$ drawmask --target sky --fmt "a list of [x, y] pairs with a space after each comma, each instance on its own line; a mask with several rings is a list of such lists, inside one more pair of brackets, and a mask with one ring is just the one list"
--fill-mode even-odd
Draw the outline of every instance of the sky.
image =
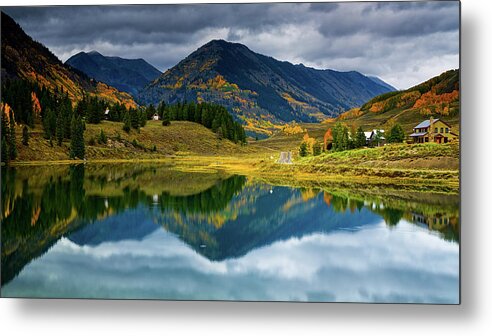
[[162, 71], [170, 68], [202, 45], [213, 39], [221, 39], [244, 44], [254, 51], [280, 60], [321, 69], [332, 69], [342, 71], [356, 71], [378, 77], [399, 89], [406, 89], [450, 69], [459, 68], [459, 3], [455, 1], [434, 1], [430, 2], [404, 2], [298, 3], [167, 5], [101, 6], [30, 7], [1, 7], [3, 11], [13, 17], [29, 35], [46, 46], [63, 61], [78, 52], [95, 50], [107, 56], [118, 56], [126, 58], [142, 58]]

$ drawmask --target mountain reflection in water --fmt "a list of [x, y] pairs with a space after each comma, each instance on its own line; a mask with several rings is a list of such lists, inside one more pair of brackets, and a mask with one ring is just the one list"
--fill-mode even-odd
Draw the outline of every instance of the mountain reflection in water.
[[459, 294], [459, 196], [420, 194], [370, 196], [359, 191], [303, 189], [268, 185], [243, 176], [231, 176], [223, 172], [211, 173], [180, 172], [170, 166], [135, 165], [86, 165], [7, 169], [2, 172], [2, 296], [130, 298], [181, 299], [337, 301], [458, 303]]

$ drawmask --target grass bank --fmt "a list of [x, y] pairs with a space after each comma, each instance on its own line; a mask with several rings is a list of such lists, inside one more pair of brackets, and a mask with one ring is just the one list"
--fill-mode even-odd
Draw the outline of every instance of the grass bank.
[[[298, 145], [303, 134], [289, 135], [280, 134], [265, 140], [253, 142], [247, 145], [239, 145], [223, 139], [218, 139], [215, 134], [201, 125], [189, 122], [172, 122], [171, 126], [164, 127], [158, 122], [150, 121], [141, 130], [128, 133], [121, 131], [121, 123], [105, 122], [98, 125], [88, 125], [85, 134], [87, 162], [100, 164], [151, 163], [171, 166], [176, 169], [188, 172], [213, 172], [222, 171], [250, 176], [264, 180], [269, 183], [310, 187], [331, 184], [360, 185], [389, 188], [400, 188], [421, 191], [459, 193], [459, 143], [439, 144], [397, 144], [374, 148], [367, 148], [338, 152], [327, 152], [320, 155], [302, 158], [297, 155]], [[43, 136], [41, 132], [34, 129], [28, 146], [22, 145], [18, 136], [19, 159], [10, 164], [19, 166], [24, 165], [69, 164], [85, 162], [69, 160], [69, 144], [52, 145]], [[281, 151], [290, 150], [294, 153], [294, 164], [288, 165], [276, 163]], [[102, 128], [108, 139], [107, 143], [97, 143], [97, 138]], [[321, 128], [311, 131], [321, 133]]]

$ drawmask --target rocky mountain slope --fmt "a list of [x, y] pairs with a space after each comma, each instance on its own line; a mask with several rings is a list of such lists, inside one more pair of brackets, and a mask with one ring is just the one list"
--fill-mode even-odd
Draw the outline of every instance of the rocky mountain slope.
[[354, 71], [348, 72], [315, 69], [280, 61], [254, 52], [242, 44], [228, 42], [221, 40], [213, 40], [198, 49], [172, 68], [167, 71], [140, 92], [138, 99], [143, 103], [158, 103], [162, 101], [169, 103], [180, 101], [210, 101], [224, 105], [252, 131], [256, 130], [261, 132], [275, 124], [293, 121], [312, 122], [321, 121], [328, 117], [333, 117], [348, 109], [362, 104], [373, 97], [390, 91], [389, 86]]
[[21, 27], [10, 17], [2, 12], [1, 17], [1, 76], [2, 80], [9, 78], [19, 78], [37, 82], [37, 84], [47, 87], [53, 90], [56, 88], [66, 91], [72, 101], [79, 101], [85, 95], [93, 95], [112, 103], [118, 102], [130, 106], [137, 106], [132, 97], [127, 93], [121, 92], [114, 88], [106, 84], [91, 79], [84, 74], [64, 64], [47, 48], [39, 42], [35, 41], [23, 31]]

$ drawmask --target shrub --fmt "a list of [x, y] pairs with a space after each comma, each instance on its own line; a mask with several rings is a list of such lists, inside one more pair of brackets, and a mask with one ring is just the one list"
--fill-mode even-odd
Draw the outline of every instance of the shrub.
[[102, 129], [101, 129], [100, 133], [98, 137], [98, 140], [97, 140], [99, 144], [106, 144], [107, 142], [107, 137]]

